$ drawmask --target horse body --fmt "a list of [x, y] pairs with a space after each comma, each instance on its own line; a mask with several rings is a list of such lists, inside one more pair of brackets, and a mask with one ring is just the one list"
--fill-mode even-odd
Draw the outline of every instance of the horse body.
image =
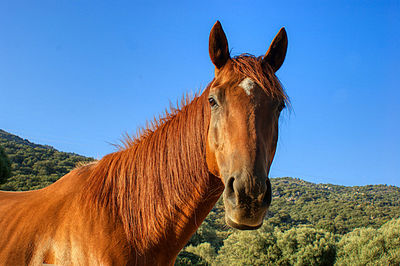
[[[104, 211], [91, 209], [86, 205], [81, 203], [82, 183], [84, 176], [78, 174], [76, 169], [48, 188], [36, 191], [12, 193], [0, 192], [0, 265], [40, 265], [44, 262], [61, 265], [105, 265], [129, 259], [130, 251], [125, 234], [118, 219], [111, 217]], [[119, 245], [118, 249], [113, 249], [111, 245]]]
[[126, 138], [124, 147], [98, 161], [75, 169], [47, 188], [28, 192], [0, 192], [0, 265], [40, 265], [44, 263], [62, 265], [172, 265], [177, 255], [206, 217], [223, 192], [225, 208], [225, 218], [228, 225], [238, 229], [256, 229], [260, 227], [271, 200], [271, 187], [268, 174], [276, 149], [279, 114], [288, 99], [274, 73], [280, 68], [286, 53], [287, 40], [284, 28], [278, 33], [265, 56], [256, 58], [247, 54], [230, 58], [226, 37], [218, 21], [211, 30], [209, 49], [211, 60], [215, 66], [215, 78], [200, 95], [191, 100], [187, 99], [179, 109], [174, 110], [148, 127], [136, 138]]
[[[2, 229], [0, 235], [0, 265], [40, 265], [44, 262], [59, 265], [168, 265], [173, 263], [178, 253], [204, 219], [214, 205], [223, 189], [220, 180], [210, 177], [213, 181], [210, 187], [213, 191], [204, 191], [210, 196], [205, 199], [200, 199], [196, 202], [189, 202], [194, 209], [181, 210], [171, 215], [171, 221], [165, 221], [169, 228], [164, 228], [165, 233], [153, 241], [157, 244], [143, 248], [139, 253], [128, 239], [120, 218], [113, 216], [109, 210], [105, 209], [92, 208], [83, 201], [85, 175], [79, 169], [73, 171], [49, 187], [37, 191], [23, 192], [0, 192], [0, 225]], [[178, 221], [181, 225], [177, 225]]]

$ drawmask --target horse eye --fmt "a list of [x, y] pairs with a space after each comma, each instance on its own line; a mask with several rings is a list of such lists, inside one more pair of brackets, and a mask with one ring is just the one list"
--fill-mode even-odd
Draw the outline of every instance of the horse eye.
[[213, 107], [217, 106], [217, 104], [214, 98], [210, 97], [208, 100], [211, 107]]

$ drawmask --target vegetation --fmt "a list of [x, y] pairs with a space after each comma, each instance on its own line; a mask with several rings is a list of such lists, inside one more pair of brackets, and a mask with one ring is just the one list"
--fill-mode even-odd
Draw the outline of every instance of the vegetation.
[[371, 228], [358, 228], [342, 237], [337, 246], [338, 248], [337, 265], [365, 265], [369, 264], [380, 265], [400, 265], [400, 219], [393, 219], [393, 220], [385, 224], [381, 227], [377, 229]]
[[[262, 227], [255, 231], [240, 231], [228, 228], [225, 224], [222, 199], [218, 202], [206, 219], [177, 258], [176, 265], [346, 265], [400, 265], [400, 187], [384, 185], [375, 185], [348, 187], [328, 184], [315, 184], [295, 178], [272, 178], [273, 200], [269, 213]], [[49, 146], [37, 145], [1, 130], [0, 131], [0, 144], [6, 155], [2, 155], [0, 147], [0, 161], [7, 156], [12, 174], [0, 188], [4, 190], [29, 190], [47, 186], [71, 170], [77, 162], [94, 160], [76, 154], [60, 152]]]
[[4, 184], [0, 185], [0, 190], [29, 190], [42, 188], [49, 185], [54, 182], [74, 168], [78, 162], [85, 161], [83, 162], [94, 160], [90, 158], [71, 153], [60, 152], [50, 146], [38, 145], [6, 132], [0, 129], [0, 146], [4, 148], [4, 151], [7, 155], [11, 163], [11, 168], [12, 176], [3, 181]]
[[337, 235], [322, 229], [316, 229], [310, 226], [296, 226], [288, 230], [284, 230], [270, 225], [264, 225], [261, 229], [254, 231], [234, 231], [225, 241], [217, 254], [209, 243], [203, 243], [197, 246], [188, 245], [178, 257], [177, 265], [182, 265], [182, 260], [187, 265], [400, 265], [400, 217], [386, 223], [378, 229], [371, 228], [358, 228], [344, 235]]
[[11, 163], [7, 155], [2, 146], [0, 146], [0, 184], [6, 182], [6, 181], [11, 175]]
[[235, 232], [224, 241], [224, 245], [218, 254], [216, 264], [221, 265], [316, 265], [331, 265], [334, 263], [336, 251], [335, 246], [335, 238], [333, 234], [322, 230], [306, 226], [296, 227], [286, 231], [282, 231], [269, 225], [257, 231], [249, 232]]

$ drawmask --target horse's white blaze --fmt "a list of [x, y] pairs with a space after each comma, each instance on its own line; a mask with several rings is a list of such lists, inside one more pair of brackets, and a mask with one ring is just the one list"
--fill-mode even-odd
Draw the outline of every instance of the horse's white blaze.
[[242, 88], [243, 88], [247, 95], [251, 95], [252, 89], [255, 87], [256, 83], [251, 79], [247, 77], [248, 78], [246, 78], [238, 85]]

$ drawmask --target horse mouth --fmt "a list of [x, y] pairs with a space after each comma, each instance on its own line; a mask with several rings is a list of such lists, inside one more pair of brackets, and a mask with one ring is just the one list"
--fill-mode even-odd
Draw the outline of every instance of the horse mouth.
[[259, 225], [254, 226], [252, 225], [239, 224], [235, 222], [230, 218], [227, 216], [225, 216], [226, 223], [231, 227], [236, 229], [243, 230], [255, 230], [261, 227], [263, 223], [262, 221]]

